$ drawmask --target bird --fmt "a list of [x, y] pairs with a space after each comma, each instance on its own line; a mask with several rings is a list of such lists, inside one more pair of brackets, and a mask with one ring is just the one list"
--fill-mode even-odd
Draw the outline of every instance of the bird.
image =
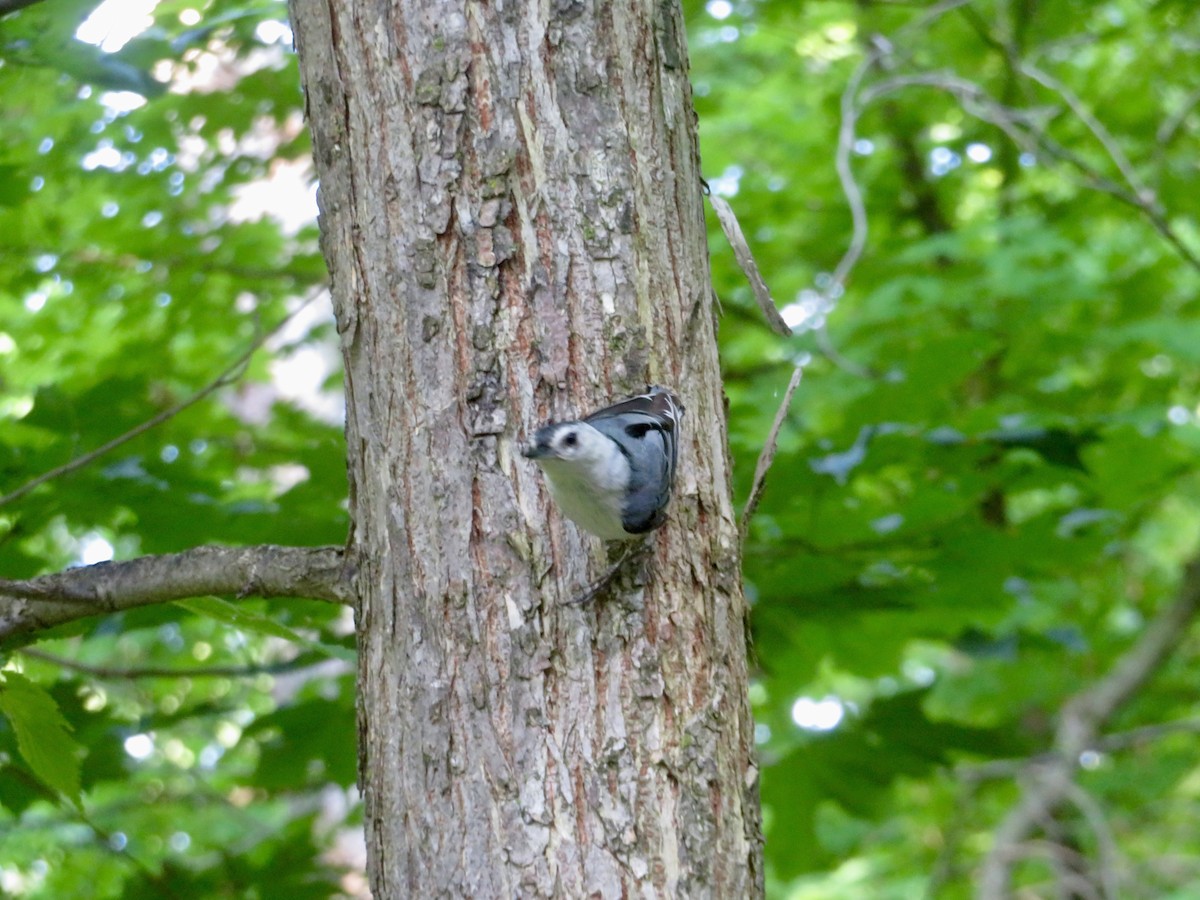
[[631, 540], [661, 527], [667, 519], [667, 509], [672, 493], [684, 407], [671, 389], [650, 385], [645, 392], [604, 407], [579, 420], [548, 423], [539, 428], [521, 453], [542, 467], [551, 495], [564, 514], [582, 529], [605, 540]]

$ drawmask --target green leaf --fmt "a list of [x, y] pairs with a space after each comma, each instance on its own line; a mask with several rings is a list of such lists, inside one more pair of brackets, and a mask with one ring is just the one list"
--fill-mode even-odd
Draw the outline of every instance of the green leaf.
[[[920, 689], [878, 699], [861, 719], [851, 720], [830, 733], [811, 737], [764, 772], [764, 786], [770, 784], [768, 797], [773, 823], [767, 844], [768, 857], [783, 875], [794, 876], [823, 862], [821, 849], [807, 840], [814, 835], [814, 818], [820, 803], [831, 800], [858, 818], [876, 818], [886, 811], [892, 786], [902, 778], [919, 778], [961, 756], [984, 757], [1011, 755], [1027, 750], [1010, 731], [1000, 728], [973, 728], [928, 718], [922, 706], [929, 691]], [[793, 844], [792, 835], [803, 835], [806, 839]], [[777, 836], [786, 837], [786, 843], [771, 840]]]
[[195, 614], [207, 617], [243, 630], [284, 639], [336, 659], [352, 663], [358, 658], [354, 651], [341, 646], [312, 640], [266, 616], [235, 605], [218, 597], [205, 597], [176, 601], [177, 605]]
[[312, 698], [260, 717], [246, 729], [245, 738], [258, 742], [260, 755], [253, 779], [255, 785], [274, 791], [295, 790], [299, 784], [332, 782], [346, 786], [353, 784], [357, 775], [357, 754], [354, 740], [345, 740], [355, 729], [355, 713], [349, 676], [345, 676], [344, 688], [334, 699]]
[[1047, 428], [1030, 428], [984, 435], [985, 439], [1005, 448], [1026, 448], [1035, 451], [1049, 464], [1083, 471], [1087, 471], [1080, 454], [1086, 446], [1099, 440], [1098, 429], [1088, 428], [1078, 432], [1059, 427]]
[[52, 697], [42, 688], [17, 672], [4, 672], [0, 688], [0, 710], [8, 719], [16, 735], [19, 752], [36, 776], [48, 786], [62, 794], [78, 806], [81, 800], [80, 748], [70, 733], [70, 728]]

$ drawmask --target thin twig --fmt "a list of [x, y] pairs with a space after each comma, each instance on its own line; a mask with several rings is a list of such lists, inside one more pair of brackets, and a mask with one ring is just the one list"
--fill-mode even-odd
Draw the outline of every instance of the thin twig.
[[1118, 866], [1120, 855], [1116, 839], [1100, 805], [1090, 794], [1077, 784], [1071, 784], [1068, 790], [1068, 798], [1079, 810], [1087, 821], [1095, 838], [1098, 858], [1097, 863], [1101, 896], [1107, 900], [1115, 900], [1120, 896]]
[[1064, 101], [1102, 146], [1127, 183], [1137, 196], [1147, 203], [1151, 200], [1150, 194], [1121, 148], [1109, 131], [1073, 91], [1060, 81], [1027, 61], [1020, 61], [1019, 71], [1061, 97]]
[[1200, 101], [1200, 87], [1190, 92], [1176, 111], [1166, 116], [1160, 124], [1155, 135], [1155, 193], [1161, 192], [1163, 173], [1166, 165], [1166, 152], [1182, 129], [1192, 111]]
[[[864, 80], [871, 71], [885, 61], [894, 61], [899, 55], [892, 40], [876, 36], [866, 55], [850, 77], [840, 99], [840, 119], [835, 157], [835, 169], [851, 214], [852, 224], [851, 240], [834, 270], [827, 288], [820, 293], [827, 302], [835, 302], [844, 289], [849, 275], [863, 254], [869, 234], [869, 226], [863, 192], [855, 177], [851, 163], [851, 155], [856, 138], [858, 120], [868, 101], [860, 101], [859, 92]], [[893, 38], [899, 38], [913, 32], [923, 31], [936, 20], [952, 10], [969, 4], [973, 0], [942, 0], [914, 21], [897, 30]]]
[[939, 18], [958, 8], [968, 6], [976, 0], [944, 0], [935, 4], [918, 19], [898, 29], [896, 33], [897, 38], [910, 32], [921, 32]]
[[9, 493], [0, 497], [0, 507], [19, 499], [43, 484], [78, 470], [115, 449], [174, 417], [221, 388], [236, 381], [240, 378], [254, 353], [268, 340], [280, 331], [302, 310], [320, 295], [317, 291], [268, 331], [259, 334], [243, 353], [211, 382], [192, 395], [107, 442], [99, 447], [35, 477]]
[[950, 93], [962, 104], [964, 111], [999, 128], [1023, 150], [1033, 151], [1037, 146], [1037, 139], [1021, 129], [1032, 129], [1032, 120], [1037, 116], [1031, 112], [1009, 108], [990, 96], [983, 87], [952, 72], [938, 71], [895, 76], [872, 85], [863, 91], [858, 100], [865, 107], [876, 100], [909, 87], [928, 87]]
[[340, 661], [321, 656], [300, 656], [291, 660], [266, 664], [250, 664], [238, 666], [178, 667], [151, 666], [121, 667], [93, 665], [69, 659], [32, 647], [26, 647], [19, 650], [22, 655], [37, 659], [66, 669], [97, 678], [111, 680], [136, 680], [146, 678], [237, 678], [290, 673], [335, 663], [343, 665]]
[[[1113, 752], [1140, 746], [1167, 736], [1189, 733], [1200, 733], [1200, 719], [1193, 718], [1152, 724], [1100, 736], [1085, 750], [1098, 753]], [[1020, 758], [999, 759], [977, 764], [966, 764], [955, 767], [954, 774], [958, 779], [971, 783], [1016, 777], [1034, 765], [1048, 763], [1058, 757], [1056, 750], [1042, 753]]]
[[[1105, 175], [1078, 155], [1053, 140], [1035, 121], [1038, 117], [1034, 113], [1008, 108], [990, 96], [977, 84], [952, 73], [934, 72], [893, 77], [864, 89], [858, 99], [862, 108], [879, 98], [907, 87], [923, 86], [945, 91], [956, 97], [962, 105], [963, 111], [1000, 128], [1019, 148], [1030, 152], [1038, 150], [1073, 167], [1084, 177], [1086, 186], [1110, 195], [1144, 214], [1154, 228], [1192, 268], [1200, 272], [1200, 256], [1187, 245], [1173, 227], [1151, 192], [1136, 178], [1127, 188]], [[1107, 136], [1101, 123], [1093, 119], [1094, 124]]]
[[795, 367], [781, 403], [778, 409], [773, 423], [757, 462], [751, 490], [741, 518], [741, 530], [744, 536], [750, 520], [759, 504], [765, 485], [765, 478], [772, 464], [777, 448], [778, 436], [789, 409], [794, 394], [801, 380], [803, 372], [803, 363]]
[[1103, 124], [1087, 107], [1079, 97], [1060, 81], [1028, 62], [1020, 62], [1020, 72], [1059, 95], [1101, 145], [1128, 185], [1129, 191], [1106, 188], [1103, 183], [1108, 181], [1099, 171], [1075, 157], [1069, 160], [1083, 172], [1097, 182], [1098, 186], [1143, 212], [1155, 228], [1192, 267], [1200, 271], [1200, 257], [1183, 240], [1170, 224], [1154, 192], [1144, 184], [1112, 135]]
[[1051, 879], [1030, 885], [1031, 895], [1037, 897], [1049, 896], [1068, 897], [1078, 900], [1106, 900], [1098, 893], [1091, 879], [1068, 867], [1075, 864], [1086, 864], [1085, 858], [1076, 850], [1057, 841], [1039, 839], [1027, 841], [1013, 851], [1011, 862], [1044, 859], [1053, 872]]
[[1182, 102], [1178, 110], [1164, 119], [1157, 130], [1155, 140], [1160, 147], [1164, 147], [1173, 141], [1179, 130], [1186, 121], [1193, 108], [1200, 104], [1200, 87], [1190, 93]]
[[847, 373], [869, 380], [876, 380], [880, 377], [878, 373], [870, 368], [864, 366], [842, 354], [833, 344], [828, 332], [827, 324], [824, 323], [813, 331], [817, 349], [822, 356]]
[[835, 268], [828, 287], [820, 293], [828, 301], [836, 299], [844, 289], [849, 274], [862, 256], [869, 234], [869, 225], [863, 193], [855, 177], [850, 159], [856, 135], [859, 112], [856, 98], [863, 80], [880, 59], [883, 52], [875, 48], [853, 73], [842, 94], [840, 102], [841, 118], [835, 155], [835, 169], [851, 214], [852, 226], [851, 240]]

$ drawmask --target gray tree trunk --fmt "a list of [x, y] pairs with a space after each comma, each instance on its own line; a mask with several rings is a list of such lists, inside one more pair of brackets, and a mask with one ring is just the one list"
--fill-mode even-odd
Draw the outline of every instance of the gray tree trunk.
[[[293, 0], [293, 16], [321, 186], [322, 233], [345, 358], [350, 479], [358, 596], [360, 749], [371, 884], [376, 897], [752, 897], [762, 893], [761, 838], [747, 676], [738, 538], [733, 510], [683, 23], [676, 3], [629, 0], [406, 0], [325, 3]], [[646, 574], [588, 605], [568, 604], [605, 567], [604, 549], [552, 510], [540, 473], [516, 451], [538, 422], [583, 412], [650, 383], [673, 386], [687, 405], [676, 495], [669, 524], [654, 536]]]

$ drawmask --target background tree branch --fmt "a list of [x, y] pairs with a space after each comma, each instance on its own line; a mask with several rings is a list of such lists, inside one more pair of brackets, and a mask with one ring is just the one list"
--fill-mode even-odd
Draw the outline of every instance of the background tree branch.
[[40, 0], [0, 0], [0, 16], [4, 16], [42, 1]]
[[259, 334], [251, 344], [223, 371], [214, 379], [196, 392], [92, 450], [68, 461], [27, 481], [7, 494], [0, 496], [0, 507], [16, 501], [43, 484], [68, 474], [86, 466], [117, 448], [174, 417], [220, 389], [238, 381], [241, 377], [254, 354], [271, 338], [280, 332], [302, 310], [311, 304], [322, 292], [316, 290], [295, 309], [270, 329]]
[[342, 604], [352, 603], [351, 574], [341, 547], [291, 547], [261, 545], [246, 547], [199, 547], [181, 553], [142, 557], [124, 562], [106, 562], [24, 580], [0, 580], [0, 641], [32, 636], [41, 630], [94, 615], [117, 612], [142, 606], [205, 595], [233, 595], [244, 597], [304, 597]]
[[749, 496], [742, 513], [740, 526], [743, 536], [761, 499], [762, 493], [765, 488], [765, 480], [774, 459], [777, 448], [779, 433], [786, 418], [794, 394], [803, 376], [803, 363], [799, 363], [794, 369], [770, 430], [757, 462], [753, 481]]
[[133, 680], [159, 678], [169, 679], [190, 678], [248, 678], [260, 675], [278, 675], [301, 672], [332, 666], [344, 668], [347, 664], [319, 653], [304, 654], [291, 659], [265, 663], [249, 663], [240, 665], [182, 666], [114, 666], [89, 664], [31, 647], [21, 648], [21, 655], [40, 660], [85, 675], [104, 680]]
[[1024, 855], [1026, 842], [1076, 790], [1074, 775], [1082, 752], [1092, 746], [1104, 725], [1151, 677], [1187, 635], [1187, 628], [1200, 606], [1200, 560], [1194, 560], [1186, 568], [1178, 595], [1147, 627], [1140, 638], [1118, 661], [1108, 674], [1064, 704], [1055, 735], [1056, 755], [1027, 767], [1020, 798], [997, 830], [992, 848], [984, 862], [977, 895], [980, 900], [1003, 900], [1011, 895], [1012, 865]]

